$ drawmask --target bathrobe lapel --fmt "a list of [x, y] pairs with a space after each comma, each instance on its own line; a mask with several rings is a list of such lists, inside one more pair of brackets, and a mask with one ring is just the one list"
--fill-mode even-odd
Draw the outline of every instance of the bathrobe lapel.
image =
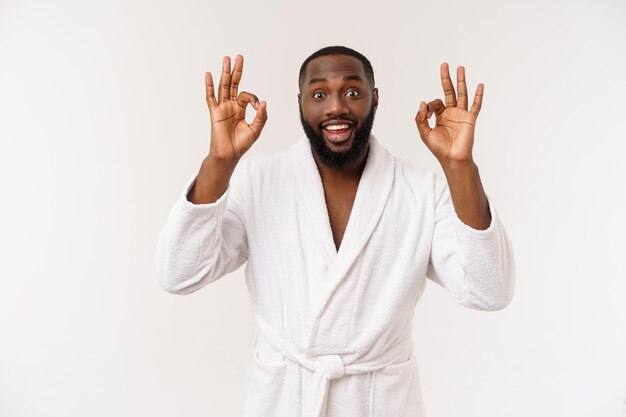
[[355, 262], [379, 221], [392, 187], [394, 175], [394, 159], [379, 143], [375, 136], [371, 135], [369, 140], [370, 146], [368, 157], [359, 183], [356, 196], [339, 251], [335, 249], [321, 178], [313, 157], [308, 139], [304, 137], [295, 145], [292, 160], [298, 198], [304, 203], [303, 208], [317, 235], [320, 245], [327, 254], [328, 265], [326, 284], [317, 298], [318, 302], [312, 306], [311, 329], [309, 344], [312, 353], [324, 353], [344, 348], [349, 339], [349, 325], [351, 321], [352, 306], [356, 299], [356, 286], [358, 279], [358, 268], [353, 268]]

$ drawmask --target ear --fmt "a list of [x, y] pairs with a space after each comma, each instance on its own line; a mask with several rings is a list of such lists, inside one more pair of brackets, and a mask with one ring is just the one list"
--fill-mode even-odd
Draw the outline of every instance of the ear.
[[374, 88], [372, 92], [372, 101], [374, 108], [375, 112], [376, 111], [378, 104], [378, 98], [379, 100], [378, 92], [378, 88]]
[[301, 102], [301, 95], [299, 92], [297, 96], [298, 98], [298, 103], [300, 106]]

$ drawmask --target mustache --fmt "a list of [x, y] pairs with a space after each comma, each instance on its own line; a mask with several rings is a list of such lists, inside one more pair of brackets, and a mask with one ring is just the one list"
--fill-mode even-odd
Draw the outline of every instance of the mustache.
[[324, 126], [333, 122], [337, 123], [337, 122], [351, 125], [351, 127], [357, 125], [357, 122], [348, 118], [345, 118], [333, 117], [324, 121], [319, 125], [320, 129], [324, 127]]

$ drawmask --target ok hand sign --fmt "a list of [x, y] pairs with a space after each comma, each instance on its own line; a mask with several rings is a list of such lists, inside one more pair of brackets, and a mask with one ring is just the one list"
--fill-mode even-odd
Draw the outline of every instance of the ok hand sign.
[[[243, 67], [243, 56], [237, 54], [234, 66], [231, 73], [231, 66], [230, 57], [225, 56], [223, 60], [223, 66], [219, 84], [218, 99], [215, 98], [213, 80], [210, 72], [205, 73], [206, 99], [211, 118], [211, 134], [210, 155], [217, 159], [229, 162], [236, 162], [249, 149], [259, 136], [267, 119], [266, 101], [260, 102], [256, 95], [243, 91], [238, 94], [238, 87], [241, 79]], [[257, 112], [252, 123], [248, 124], [245, 119], [246, 106], [250, 103]]]
[[[448, 64], [444, 62], [440, 66], [442, 86], [445, 94], [446, 105], [439, 98], [428, 103], [421, 102], [415, 119], [420, 136], [426, 145], [439, 161], [443, 165], [450, 162], [473, 162], [472, 151], [476, 121], [481, 107], [484, 89], [484, 84], [478, 84], [471, 109], [468, 111], [467, 89], [465, 81], [465, 70], [463, 66], [457, 68], [457, 79], [458, 99], [449, 73]], [[435, 127], [431, 128], [427, 122], [434, 112], [436, 119]]]

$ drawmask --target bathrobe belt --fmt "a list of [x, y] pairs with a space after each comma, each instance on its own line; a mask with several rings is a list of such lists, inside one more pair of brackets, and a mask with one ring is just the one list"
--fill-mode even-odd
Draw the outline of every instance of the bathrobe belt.
[[313, 373], [312, 382], [310, 387], [308, 400], [304, 405], [309, 409], [303, 410], [303, 417], [325, 417], [330, 380], [340, 378], [345, 375], [366, 373], [376, 371], [389, 365], [407, 360], [407, 353], [413, 354], [412, 336], [410, 331], [401, 341], [374, 358], [360, 362], [345, 363], [340, 354], [330, 354], [308, 357], [299, 353], [285, 342], [283, 338], [276, 334], [271, 327], [259, 314], [256, 314], [257, 329], [273, 348], [287, 359], [304, 367]]

